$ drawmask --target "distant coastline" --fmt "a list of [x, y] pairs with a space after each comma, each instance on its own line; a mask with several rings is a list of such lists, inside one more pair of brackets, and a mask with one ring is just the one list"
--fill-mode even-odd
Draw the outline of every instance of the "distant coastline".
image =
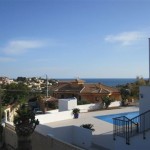
[[[80, 78], [80, 79], [85, 81], [87, 83], [101, 83], [106, 85], [111, 86], [123, 85], [128, 83], [132, 83], [136, 81], [136, 78]], [[66, 78], [62, 79], [64, 78], [60, 79], [56, 79], [59, 80], [64, 80], [62, 81], [66, 80], [64, 81], [74, 80], [74, 78], [67, 78], [69, 79]]]

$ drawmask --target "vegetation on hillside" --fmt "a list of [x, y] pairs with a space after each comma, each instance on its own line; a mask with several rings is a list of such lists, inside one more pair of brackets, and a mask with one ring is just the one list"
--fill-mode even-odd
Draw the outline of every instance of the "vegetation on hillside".
[[139, 77], [137, 77], [135, 82], [133, 83], [128, 83], [124, 85], [120, 85], [116, 87], [119, 88], [122, 98], [122, 101], [125, 102], [127, 100], [131, 101], [134, 100], [139, 100], [139, 88], [140, 86], [144, 86], [149, 84], [149, 81], [144, 79], [145, 78]]
[[26, 100], [29, 94], [30, 88], [27, 88], [29, 87], [25, 84], [21, 83], [10, 83], [12, 84], [3, 85], [2, 88], [3, 88], [2, 101], [3, 105], [7, 105], [11, 104], [15, 102], [18, 102], [25, 101], [25, 98]]

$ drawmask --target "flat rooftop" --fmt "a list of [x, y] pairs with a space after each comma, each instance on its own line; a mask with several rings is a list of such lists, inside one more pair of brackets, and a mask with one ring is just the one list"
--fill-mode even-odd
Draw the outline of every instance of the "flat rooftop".
[[89, 124], [89, 123], [94, 125], [94, 127], [95, 131], [91, 134], [93, 134], [92, 140], [92, 143], [97, 146], [101, 146], [109, 150], [111, 150], [113, 146], [113, 139], [112, 135], [113, 131], [113, 124], [103, 121], [94, 117], [98, 116], [114, 114], [122, 113], [126, 112], [130, 112], [139, 111], [139, 107], [135, 106], [131, 106], [129, 107], [122, 107], [114, 109], [106, 110], [94, 111], [90, 112], [82, 113], [79, 114], [79, 118], [77, 119], [71, 119], [60, 121], [49, 123], [43, 125], [39, 125], [36, 127], [36, 131], [40, 132], [40, 133], [45, 135], [50, 134], [53, 128], [63, 127], [75, 125], [75, 126], [79, 126], [83, 124]]

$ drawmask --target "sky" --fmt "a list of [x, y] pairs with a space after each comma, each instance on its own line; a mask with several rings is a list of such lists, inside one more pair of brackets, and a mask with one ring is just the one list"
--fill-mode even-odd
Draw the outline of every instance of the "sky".
[[149, 52], [148, 39], [150, 36], [150, 7], [150, 0], [0, 0], [0, 76], [5, 76], [10, 78], [23, 77], [43, 77], [47, 75], [50, 78], [132, 78], [139, 76], [146, 78], [149, 76]]

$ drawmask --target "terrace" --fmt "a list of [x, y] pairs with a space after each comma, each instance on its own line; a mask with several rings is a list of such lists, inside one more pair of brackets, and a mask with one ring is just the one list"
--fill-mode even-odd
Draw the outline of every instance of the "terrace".
[[[71, 132], [68, 131], [68, 129], [72, 126], [78, 126], [78, 127], [83, 124], [87, 124], [89, 123], [94, 125], [94, 127], [95, 131], [92, 134], [92, 144], [89, 150], [100, 149], [100, 148], [103, 150], [108, 150], [114, 149], [113, 132], [113, 125], [109, 123], [96, 118], [94, 117], [98, 116], [114, 114], [123, 113], [128, 112], [139, 111], [139, 109], [137, 106], [133, 106], [131, 107], [121, 107], [117, 109], [106, 110], [96, 111], [81, 113], [78, 119], [70, 119], [59, 121], [41, 124], [42, 125], [37, 126], [36, 131], [44, 135], [48, 135], [48, 134], [53, 136], [53, 134], [55, 134], [54, 136], [59, 139], [66, 142], [70, 142], [68, 140], [70, 137]], [[69, 133], [69, 137], [68, 135]]]

